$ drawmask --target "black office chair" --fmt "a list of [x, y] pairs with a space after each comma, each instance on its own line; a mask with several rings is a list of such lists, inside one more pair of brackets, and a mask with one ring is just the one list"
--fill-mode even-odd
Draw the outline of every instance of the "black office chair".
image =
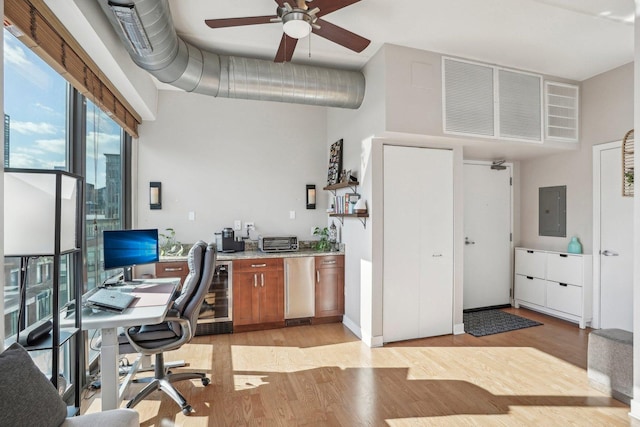
[[215, 244], [207, 244], [203, 241], [199, 241], [190, 249], [187, 260], [189, 269], [189, 273], [184, 283], [180, 294], [174, 303], [163, 323], [154, 325], [126, 328], [125, 333], [129, 343], [121, 343], [119, 347], [121, 353], [140, 353], [144, 355], [155, 355], [154, 378], [127, 404], [127, 408], [132, 408], [154, 391], [160, 390], [166, 393], [179, 405], [185, 415], [189, 415], [192, 409], [183, 396], [174, 387], [171, 383], [189, 379], [200, 379], [203, 385], [208, 385], [210, 381], [204, 373], [168, 373], [165, 367], [163, 353], [180, 348], [194, 336], [198, 315], [214, 273], [217, 253]]

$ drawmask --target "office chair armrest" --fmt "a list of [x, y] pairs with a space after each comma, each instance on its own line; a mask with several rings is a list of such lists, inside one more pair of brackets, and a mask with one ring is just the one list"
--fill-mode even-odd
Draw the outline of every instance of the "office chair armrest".
[[[125, 328], [124, 332], [129, 342], [136, 352], [143, 354], [154, 354], [159, 352], [170, 351], [179, 348], [185, 343], [191, 340], [193, 333], [189, 320], [181, 317], [175, 313], [171, 313], [165, 317], [165, 322], [177, 322], [181, 327], [182, 333], [179, 339], [170, 343], [166, 346], [152, 347], [143, 347], [132, 338], [129, 332], [129, 328]], [[152, 343], [155, 341], [150, 341], [148, 342]]]

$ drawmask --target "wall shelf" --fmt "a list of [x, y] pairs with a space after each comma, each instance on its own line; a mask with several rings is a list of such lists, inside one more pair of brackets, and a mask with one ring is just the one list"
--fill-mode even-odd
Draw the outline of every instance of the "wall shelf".
[[366, 228], [366, 218], [370, 217], [369, 216], [368, 213], [364, 213], [344, 214], [332, 213], [328, 215], [331, 217], [335, 217], [339, 219], [342, 225], [344, 224], [344, 218], [358, 218], [365, 228]]
[[360, 182], [356, 181], [352, 181], [350, 182], [342, 182], [330, 185], [327, 186], [322, 189], [326, 191], [331, 191], [334, 195], [335, 197], [336, 193], [336, 190], [347, 188], [348, 188], [352, 189], [354, 193], [357, 193], [357, 188]]

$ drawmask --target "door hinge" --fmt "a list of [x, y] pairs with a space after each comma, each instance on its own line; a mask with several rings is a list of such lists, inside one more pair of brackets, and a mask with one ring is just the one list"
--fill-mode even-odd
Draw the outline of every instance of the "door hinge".
[[509, 297], [512, 298], [513, 294], [513, 289], [510, 288], [509, 291]]
[[513, 179], [514, 178], [510, 177], [510, 184], [512, 187], [513, 183]]
[[510, 233], [510, 242], [512, 242], [512, 233]]

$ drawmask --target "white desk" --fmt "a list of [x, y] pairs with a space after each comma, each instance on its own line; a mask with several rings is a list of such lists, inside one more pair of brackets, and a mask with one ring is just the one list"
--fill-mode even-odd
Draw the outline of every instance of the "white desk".
[[[133, 307], [127, 309], [122, 313], [114, 313], [102, 311], [87, 313], [86, 309], [82, 311], [82, 330], [101, 329], [102, 341], [100, 350], [101, 364], [101, 398], [103, 411], [118, 408], [121, 402], [121, 395], [119, 387], [119, 362], [118, 327], [129, 327], [147, 324], [157, 324], [163, 321], [171, 305], [171, 298], [168, 298], [168, 303], [164, 305]], [[140, 284], [173, 284], [172, 294], [180, 282], [180, 278], [165, 278], [163, 279], [150, 279], [140, 282]]]

